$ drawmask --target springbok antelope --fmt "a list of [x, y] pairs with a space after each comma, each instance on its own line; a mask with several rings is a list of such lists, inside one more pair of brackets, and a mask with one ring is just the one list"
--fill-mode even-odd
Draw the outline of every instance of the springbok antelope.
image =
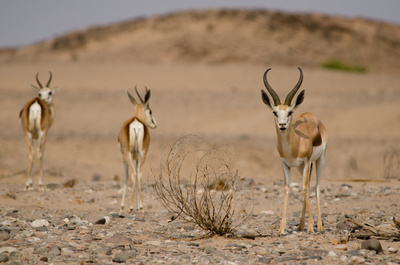
[[133, 211], [133, 201], [136, 200], [136, 211], [143, 209], [141, 187], [142, 167], [145, 161], [150, 141], [149, 127], [153, 129], [157, 127], [156, 121], [152, 114], [149, 104], [149, 102], [151, 91], [146, 88], [146, 93], [143, 101], [135, 86], [136, 93], [140, 100], [139, 104], [130, 93], [126, 91], [127, 95], [134, 106], [134, 116], [126, 121], [123, 125], [119, 133], [118, 140], [118, 144], [123, 157], [125, 175], [122, 199], [120, 209], [120, 213], [123, 212], [129, 172], [130, 168], [132, 184], [132, 192], [130, 204], [130, 212]]
[[297, 83], [287, 96], [284, 103], [282, 104], [279, 97], [269, 84], [267, 80], [267, 73], [271, 68], [264, 73], [263, 78], [264, 83], [274, 102], [274, 106], [272, 105], [266, 92], [262, 89], [262, 100], [272, 111], [275, 117], [275, 123], [278, 141], [277, 148], [281, 158], [284, 174], [284, 199], [282, 217], [279, 234], [284, 234], [284, 230], [286, 225], [286, 210], [289, 191], [290, 171], [290, 167], [296, 167], [303, 176], [303, 185], [304, 199], [301, 220], [297, 230], [303, 231], [304, 226], [305, 211], [307, 207], [308, 215], [308, 232], [313, 232], [313, 222], [309, 200], [309, 183], [311, 176], [312, 167], [315, 161], [316, 169], [316, 191], [318, 218], [317, 228], [318, 232], [323, 230], [322, 226], [320, 206], [320, 183], [321, 175], [325, 162], [325, 154], [328, 138], [326, 130], [321, 121], [312, 113], [304, 113], [292, 120], [292, 114], [297, 109], [304, 99], [305, 90], [302, 90], [297, 97], [294, 105], [291, 104], [292, 99], [302, 84], [303, 78], [302, 70], [298, 68], [300, 72], [300, 77]]
[[55, 115], [54, 106], [52, 98], [55, 93], [61, 86], [52, 89], [49, 88], [52, 78], [52, 72], [50, 72], [49, 80], [44, 88], [38, 79], [39, 73], [36, 74], [36, 80], [39, 86], [38, 87], [31, 85], [32, 88], [39, 96], [29, 101], [28, 101], [20, 112], [19, 119], [24, 133], [25, 139], [29, 148], [29, 161], [30, 159], [27, 175], [26, 190], [29, 190], [33, 188], [32, 180], [33, 174], [32, 170], [34, 157], [34, 140], [38, 140], [37, 155], [39, 170], [39, 190], [44, 192], [43, 175], [43, 157], [47, 133], [53, 122]]

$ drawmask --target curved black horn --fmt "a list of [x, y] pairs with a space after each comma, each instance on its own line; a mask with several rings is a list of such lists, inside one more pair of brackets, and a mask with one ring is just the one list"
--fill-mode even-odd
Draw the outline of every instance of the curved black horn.
[[49, 71], [50, 75], [49, 79], [46, 85], [46, 87], [49, 87], [50, 84], [52, 79], [52, 73], [53, 72]]
[[300, 76], [298, 81], [294, 88], [291, 91], [287, 96], [284, 104], [290, 106], [291, 104], [291, 102], [294, 96], [297, 92], [301, 85], [303, 80], [303, 75], [302, 71], [300, 67], [298, 67], [298, 68], [300, 72]]
[[137, 87], [135, 84], [135, 89], [136, 93], [140, 100], [143, 105], [144, 102], [142, 98], [138, 92]]
[[38, 77], [39, 73], [39, 71], [36, 75], [36, 80], [40, 88], [43, 88], [42, 84], [40, 82]]
[[275, 92], [269, 84], [267, 80], [267, 74], [270, 69], [271, 71], [271, 68], [270, 68], [266, 70], [263, 76], [263, 78], [264, 84], [271, 96], [272, 96], [275, 106], [281, 105], [280, 99], [276, 92]]

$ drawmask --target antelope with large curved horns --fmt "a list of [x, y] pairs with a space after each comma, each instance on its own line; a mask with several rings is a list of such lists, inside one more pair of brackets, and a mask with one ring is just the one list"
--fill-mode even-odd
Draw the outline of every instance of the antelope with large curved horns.
[[37, 140], [38, 144], [36, 155], [37, 155], [39, 171], [39, 190], [44, 191], [43, 174], [43, 158], [46, 139], [48, 131], [54, 121], [55, 113], [53, 101], [52, 97], [61, 86], [52, 89], [49, 87], [52, 79], [52, 72], [50, 71], [49, 80], [44, 87], [39, 80], [39, 73], [36, 74], [36, 80], [39, 86], [39, 87], [31, 85], [32, 88], [39, 96], [29, 101], [28, 101], [20, 112], [19, 119], [22, 126], [25, 138], [29, 148], [29, 161], [30, 159], [27, 175], [27, 180], [25, 186], [26, 190], [32, 189], [33, 175], [32, 169], [35, 151], [34, 150], [34, 140]]
[[311, 176], [312, 167], [315, 162], [316, 169], [316, 193], [318, 217], [317, 228], [318, 231], [323, 230], [322, 226], [320, 206], [320, 183], [321, 175], [325, 162], [325, 154], [328, 138], [326, 130], [324, 126], [317, 116], [311, 113], [304, 113], [296, 118], [292, 119], [293, 112], [297, 109], [304, 99], [305, 90], [302, 90], [297, 97], [293, 106], [291, 102], [293, 98], [302, 84], [303, 78], [302, 70], [298, 68], [300, 72], [300, 77], [297, 83], [287, 96], [284, 103], [282, 104], [279, 97], [267, 81], [267, 73], [271, 68], [264, 73], [263, 78], [264, 84], [273, 99], [274, 105], [272, 105], [266, 92], [262, 89], [262, 100], [272, 111], [275, 117], [275, 123], [277, 135], [277, 148], [280, 155], [284, 174], [284, 199], [281, 224], [280, 225], [279, 234], [284, 234], [284, 230], [286, 225], [286, 211], [289, 192], [290, 170], [291, 166], [297, 168], [303, 177], [303, 185], [304, 199], [301, 218], [298, 230], [302, 231], [304, 227], [305, 210], [307, 209], [308, 213], [308, 232], [313, 232], [313, 222], [309, 200], [309, 183]]
[[118, 140], [118, 144], [123, 157], [125, 176], [123, 190], [122, 200], [120, 208], [120, 213], [122, 213], [124, 209], [126, 190], [129, 173], [132, 181], [132, 191], [130, 203], [130, 211], [133, 211], [133, 201], [136, 200], [136, 211], [143, 209], [143, 206], [141, 189], [142, 167], [145, 161], [150, 142], [150, 137], [149, 128], [153, 129], [157, 127], [157, 123], [152, 114], [149, 104], [149, 102], [151, 91], [146, 88], [146, 93], [144, 99], [142, 99], [135, 85], [135, 90], [140, 102], [139, 104], [130, 93], [126, 91], [127, 95], [134, 107], [134, 116], [126, 121], [123, 125], [119, 133]]

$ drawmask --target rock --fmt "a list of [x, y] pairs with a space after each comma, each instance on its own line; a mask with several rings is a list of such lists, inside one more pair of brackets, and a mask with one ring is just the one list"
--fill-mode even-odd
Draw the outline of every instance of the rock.
[[371, 258], [376, 256], [377, 254], [375, 250], [360, 249], [359, 252], [359, 254], [365, 257]]
[[254, 233], [250, 233], [246, 232], [242, 234], [242, 237], [246, 239], [248, 239], [255, 240], [256, 236]]
[[40, 227], [47, 227], [49, 226], [49, 222], [47, 220], [43, 219], [38, 219], [36, 220], [31, 223], [31, 226], [35, 228]]
[[125, 218], [125, 216], [117, 212], [111, 212], [110, 214], [112, 218]]
[[13, 226], [13, 221], [10, 220], [6, 220], [2, 222], [1, 225], [1, 226], [6, 227], [4, 226], [9, 226], [9, 227]]
[[261, 249], [257, 249], [255, 250], [255, 254], [258, 255], [264, 256], [267, 255], [267, 250], [263, 248]]
[[347, 251], [345, 254], [350, 257], [355, 256], [359, 256], [362, 254], [357, 250], [349, 250], [351, 251]]
[[96, 223], [93, 224], [105, 224], [109, 223], [110, 218], [106, 216], [102, 218], [101, 218], [94, 222]]
[[17, 248], [13, 247], [1, 247], [0, 249], [0, 253], [6, 252], [10, 253], [18, 251], [17, 250]]
[[353, 256], [350, 258], [350, 262], [353, 264], [361, 264], [365, 263], [365, 258], [361, 256]]
[[132, 243], [132, 239], [127, 237], [120, 234], [115, 234], [107, 240], [107, 243], [119, 244], [120, 245], [131, 245]]
[[264, 215], [273, 215], [276, 213], [274, 211], [270, 210], [265, 210], [267, 211], [263, 211], [259, 214]]
[[48, 253], [48, 255], [54, 256], [58, 256], [61, 255], [61, 249], [60, 247], [56, 245], [52, 245], [49, 250]]
[[398, 252], [398, 250], [392, 247], [389, 247], [388, 251], [391, 253], [395, 253], [394, 254]]
[[48, 228], [43, 226], [38, 226], [40, 227], [36, 227], [35, 230], [35, 231], [42, 232], [48, 231]]
[[339, 244], [333, 247], [336, 249], [341, 250], [347, 250], [347, 246], [343, 244]]
[[204, 251], [206, 254], [210, 254], [214, 252], [215, 252], [216, 249], [215, 248], [210, 246], [206, 246], [204, 249]]
[[267, 257], [262, 257], [260, 258], [259, 258], [258, 262], [261, 263], [266, 264], [270, 264], [272, 259], [273, 258]]
[[350, 230], [351, 228], [351, 226], [346, 223], [348, 222], [344, 221], [340, 221], [342, 222], [337, 223], [336, 227], [339, 231], [344, 230]]
[[42, 257], [41, 256], [40, 261], [47, 262], [48, 262], [48, 257]]
[[10, 237], [10, 231], [8, 230], [4, 230], [4, 229], [0, 231], [0, 241], [5, 241], [9, 239]]
[[381, 245], [379, 241], [380, 240], [374, 239], [370, 239], [365, 241], [361, 243], [361, 249], [374, 250], [375, 250], [377, 254], [378, 254], [382, 252], [383, 254], [383, 250]]
[[9, 260], [8, 256], [4, 254], [0, 254], [0, 263], [4, 263], [8, 261]]
[[134, 257], [135, 253], [131, 252], [120, 252], [119, 254], [118, 252], [112, 260], [114, 262], [120, 263], [124, 263], [126, 262], [133, 257]]
[[337, 257], [338, 255], [333, 251], [329, 251], [327, 255], [327, 257]]
[[40, 248], [36, 248], [33, 253], [34, 254], [43, 254], [48, 252], [48, 248], [44, 247], [38, 247]]
[[110, 255], [112, 254], [113, 249], [112, 248], [108, 248], [108, 250], [107, 248], [105, 254], [109, 256]]

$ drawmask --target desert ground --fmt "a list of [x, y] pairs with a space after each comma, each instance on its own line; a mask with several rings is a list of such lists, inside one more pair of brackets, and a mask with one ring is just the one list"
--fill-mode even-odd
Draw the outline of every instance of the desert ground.
[[[292, 170], [288, 215], [288, 233], [284, 236], [277, 236], [283, 203], [283, 174], [276, 146], [276, 135], [272, 112], [262, 103], [260, 90], [264, 87], [261, 76], [270, 66], [269, 81], [282, 99], [299, 78], [298, 68], [278, 65], [236, 64], [122, 63], [20, 63], [0, 64], [0, 98], [2, 109], [0, 113], [0, 228], [10, 234], [9, 238], [1, 242], [2, 256], [8, 263], [33, 264], [46, 260], [55, 264], [114, 263], [121, 253], [130, 253], [122, 262], [137, 264], [165, 263], [234, 264], [275, 263], [279, 262], [324, 264], [339, 263], [369, 263], [394, 264], [399, 262], [400, 243], [394, 240], [380, 239], [385, 254], [356, 254], [363, 239], [352, 238], [339, 249], [334, 242], [338, 239], [337, 224], [348, 216], [376, 225], [389, 225], [392, 217], [400, 218], [398, 201], [400, 189], [398, 157], [384, 164], [385, 155], [398, 153], [400, 149], [400, 75], [382, 72], [352, 73], [303, 67], [304, 77], [305, 100], [295, 114], [307, 111], [318, 115], [327, 129], [329, 137], [325, 167], [321, 183], [321, 197], [324, 231], [312, 234], [292, 229], [299, 221], [302, 202], [302, 181], [299, 172]], [[208, 236], [194, 225], [178, 220], [168, 223], [171, 216], [159, 203], [151, 187], [154, 181], [151, 169], [158, 166], [164, 149], [168, 149], [176, 139], [190, 134], [202, 137], [212, 146], [226, 146], [231, 152], [230, 167], [238, 171], [241, 178], [254, 193], [251, 219], [237, 228], [237, 234], [252, 233], [255, 238]], [[126, 88], [132, 92], [136, 84], [141, 90], [145, 85], [152, 91], [150, 104], [159, 127], [151, 131], [151, 144], [143, 175], [144, 211], [123, 214], [125, 218], [114, 217], [119, 208], [124, 171], [121, 156], [117, 146], [117, 135], [122, 125], [133, 113], [133, 108], [125, 93]], [[38, 192], [37, 168], [35, 163], [34, 191], [24, 191], [28, 163], [28, 151], [18, 119], [19, 112], [25, 103], [36, 95], [29, 86], [35, 83], [35, 74], [39, 71], [41, 80], [47, 81], [49, 69], [53, 74], [52, 86], [62, 85], [54, 96], [56, 118], [48, 136], [44, 157], [46, 192]], [[43, 231], [32, 228], [31, 223], [37, 219], [44, 219], [51, 223]], [[97, 216], [111, 216], [110, 221], [103, 225], [92, 224]], [[312, 211], [316, 222], [316, 203], [313, 195], [311, 199]], [[60, 251], [54, 255], [48, 250], [56, 244]], [[122, 237], [114, 242], [109, 238], [118, 235]], [[72, 187], [62, 185], [74, 180]]]

